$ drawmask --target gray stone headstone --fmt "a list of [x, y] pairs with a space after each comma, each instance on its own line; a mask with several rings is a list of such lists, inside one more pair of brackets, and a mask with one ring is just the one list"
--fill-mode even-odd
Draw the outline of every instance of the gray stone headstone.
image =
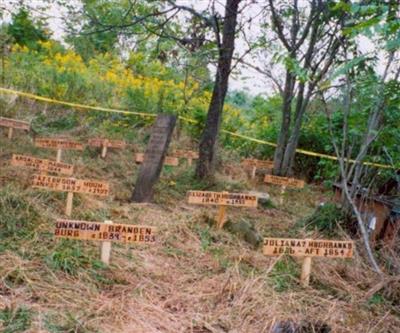
[[132, 201], [137, 202], [151, 202], [153, 197], [153, 187], [159, 178], [171, 138], [176, 121], [176, 116], [164, 114], [160, 114], [157, 118], [152, 128], [151, 136], [146, 149], [143, 163], [141, 165], [135, 187], [132, 197]]

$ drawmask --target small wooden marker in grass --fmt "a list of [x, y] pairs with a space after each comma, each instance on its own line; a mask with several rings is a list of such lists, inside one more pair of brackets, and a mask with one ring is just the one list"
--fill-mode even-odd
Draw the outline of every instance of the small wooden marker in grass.
[[188, 203], [193, 204], [211, 205], [215, 205], [220, 206], [219, 209], [217, 219], [217, 226], [222, 229], [226, 219], [226, 206], [249, 207], [256, 208], [258, 203], [258, 198], [254, 195], [238, 193], [219, 192], [203, 191], [190, 191], [187, 193]]
[[67, 178], [43, 175], [36, 175], [32, 175], [31, 184], [33, 188], [46, 189], [54, 191], [64, 192], [68, 192], [67, 197], [66, 208], [65, 212], [66, 216], [71, 216], [73, 203], [73, 193], [80, 193], [96, 195], [101, 196], [109, 196], [109, 185], [107, 182], [103, 182], [92, 180], [86, 180], [71, 178]]
[[72, 175], [74, 170], [74, 166], [69, 164], [55, 162], [55, 161], [44, 159], [40, 159], [35, 157], [15, 154], [12, 155], [11, 164], [12, 166], [29, 168], [39, 172], [44, 172], [61, 174], [65, 175], [70, 176]]
[[267, 170], [273, 169], [274, 164], [273, 161], [265, 160], [249, 159], [245, 159], [240, 163], [246, 168], [251, 168], [251, 179], [254, 179], [256, 174], [257, 169], [269, 169]]
[[111, 221], [105, 221], [105, 223], [74, 220], [58, 219], [56, 222], [54, 234], [56, 238], [63, 238], [81, 240], [101, 241], [101, 258], [102, 262], [109, 266], [112, 242], [127, 243], [131, 243], [154, 244], [156, 240], [155, 236], [156, 228], [151, 226], [146, 226], [127, 224], [115, 224]]
[[[164, 160], [164, 165], [171, 166], [178, 166], [179, 164], [179, 159], [176, 157], [166, 156]], [[144, 159], [144, 153], [136, 153], [135, 156], [135, 162], [139, 164], [143, 163]]]
[[303, 188], [305, 184], [306, 183], [302, 180], [297, 179], [293, 178], [284, 177], [271, 175], [265, 175], [264, 182], [276, 185], [281, 186], [280, 202], [282, 205], [283, 201], [283, 197], [287, 187], [299, 188]]
[[121, 140], [112, 140], [99, 138], [95, 138], [93, 139], [89, 139], [88, 141], [88, 145], [94, 147], [102, 148], [101, 154], [101, 158], [105, 158], [107, 153], [107, 149], [109, 148], [124, 149], [126, 148], [126, 142]]
[[346, 258], [353, 258], [354, 242], [352, 241], [326, 240], [296, 239], [266, 238], [264, 239], [263, 254], [270, 256], [278, 256], [284, 254], [297, 257], [304, 257], [301, 275], [301, 282], [303, 286], [308, 286], [311, 272], [311, 267], [312, 257]]
[[61, 162], [62, 155], [62, 151], [65, 150], [77, 150], [81, 151], [84, 149], [84, 145], [80, 143], [70, 140], [62, 138], [39, 138], [35, 139], [35, 145], [36, 147], [53, 149], [57, 149], [56, 162]]
[[172, 153], [172, 154], [174, 157], [187, 159], [189, 167], [190, 165], [191, 167], [193, 159], [198, 159], [199, 157], [199, 153], [195, 151], [185, 150], [177, 150]]
[[28, 131], [30, 130], [30, 123], [25, 121], [17, 120], [10, 118], [0, 117], [0, 126], [9, 128], [8, 129], [8, 139], [12, 140], [13, 134], [13, 130], [16, 129]]

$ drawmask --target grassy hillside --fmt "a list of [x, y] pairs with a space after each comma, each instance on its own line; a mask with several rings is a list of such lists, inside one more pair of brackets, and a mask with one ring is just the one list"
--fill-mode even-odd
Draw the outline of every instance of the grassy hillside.
[[[328, 238], [328, 235], [305, 229], [300, 222], [313, 213], [320, 202], [331, 200], [331, 194], [311, 184], [302, 190], [287, 190], [284, 204], [279, 204], [279, 189], [262, 183], [249, 181], [232, 152], [222, 152], [223, 160], [215, 181], [211, 183], [198, 183], [193, 180], [194, 165], [190, 169], [183, 160], [179, 167], [164, 167], [153, 204], [137, 204], [128, 202], [138, 170], [133, 158], [133, 150], [143, 150], [149, 134], [149, 128], [128, 129], [131, 146], [125, 150], [109, 150], [106, 160], [100, 159], [98, 150], [86, 149], [83, 153], [65, 151], [63, 161], [76, 165], [76, 177], [110, 181], [112, 195], [106, 199], [76, 194], [72, 218], [93, 221], [112, 220], [117, 223], [155, 225], [158, 229], [157, 243], [151, 246], [113, 244], [111, 264], [108, 268], [99, 261], [99, 243], [55, 239], [52, 235], [55, 219], [63, 216], [66, 194], [32, 189], [27, 182], [32, 171], [12, 168], [9, 164], [12, 152], [54, 159], [55, 151], [35, 148], [31, 137], [17, 130], [13, 141], [9, 141], [3, 128], [0, 136], [0, 332], [117, 332], [147, 333], [152, 332], [173, 333], [177, 332], [216, 333], [225, 332], [250, 333], [269, 332], [277, 322], [291, 320], [302, 324], [302, 332], [335, 332], [398, 332], [400, 325], [399, 284], [389, 283], [373, 293], [380, 280], [369, 268], [364, 259], [362, 245], [358, 243], [354, 259], [348, 260], [318, 258], [314, 260], [310, 287], [304, 288], [299, 285], [301, 261], [290, 257], [265, 257], [262, 250], [247, 242], [242, 235], [232, 232], [235, 224], [247, 222], [263, 236]], [[229, 222], [224, 230], [215, 229], [212, 219], [216, 216], [217, 208], [188, 205], [185, 200], [186, 191], [194, 189], [239, 191], [254, 190], [268, 192], [272, 199], [270, 203], [255, 209], [228, 208]], [[55, 127], [60, 118], [55, 111], [42, 122], [36, 122], [34, 128], [38, 135], [67, 135], [83, 142], [100, 130], [83, 126]], [[172, 146], [191, 147], [186, 138], [174, 139]], [[346, 239], [347, 235], [340, 231], [338, 237]], [[24, 106], [20, 106], [21, 114], [12, 116], [22, 117]]]

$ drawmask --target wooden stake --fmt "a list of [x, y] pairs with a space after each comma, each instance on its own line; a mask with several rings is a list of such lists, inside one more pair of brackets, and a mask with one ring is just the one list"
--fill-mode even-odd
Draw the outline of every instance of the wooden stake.
[[310, 278], [311, 270], [312, 257], [306, 256], [303, 260], [301, 276], [301, 282], [304, 287], [308, 286]]
[[256, 166], [253, 166], [251, 174], [251, 179], [254, 179], [256, 175], [256, 168], [257, 170]]
[[282, 186], [281, 189], [280, 200], [280, 204], [283, 204], [284, 200], [284, 195], [286, 191], [286, 186]]
[[[101, 260], [105, 265], [109, 265], [111, 250], [111, 242], [106, 241], [101, 243]], [[103, 223], [108, 224], [113, 224], [113, 222], [109, 220], [107, 220]]]
[[102, 147], [101, 158], [105, 159], [104, 158], [106, 157], [108, 144], [107, 140], [104, 140], [103, 143]]
[[57, 149], [57, 151], [56, 162], [60, 163], [61, 162], [62, 154], [62, 149]]
[[65, 212], [66, 216], [70, 217], [72, 213], [73, 201], [73, 197], [74, 193], [72, 192], [68, 192], [67, 195], [66, 209]]
[[13, 134], [13, 129], [11, 126], [8, 130], [8, 139], [10, 139], [11, 141]]
[[188, 158], [187, 162], [188, 160], [188, 166], [191, 166], [192, 164], [192, 159], [190, 158]]
[[224, 205], [220, 205], [219, 208], [217, 219], [217, 224], [218, 228], [222, 229], [225, 223], [226, 213], [226, 206]]

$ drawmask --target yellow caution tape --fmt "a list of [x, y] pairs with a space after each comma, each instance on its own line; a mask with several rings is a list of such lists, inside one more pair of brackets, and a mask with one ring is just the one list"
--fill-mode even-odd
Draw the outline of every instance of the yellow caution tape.
[[37, 100], [52, 103], [69, 106], [74, 108], [94, 110], [98, 111], [107, 112], [117, 113], [129, 115], [136, 115], [146, 117], [156, 117], [158, 114], [150, 113], [134, 112], [110, 108], [106, 108], [102, 107], [85, 105], [76, 103], [67, 102], [40, 96], [29, 93], [23, 92], [18, 91], [10, 89], [0, 87], [0, 91], [2, 92], [15, 94]]
[[[6, 88], [0, 87], [0, 92], [15, 94], [29, 98], [41, 101], [58, 104], [81, 109], [93, 110], [105, 112], [118, 113], [128, 115], [135, 115], [145, 117], [155, 117], [158, 115], [154, 113], [148, 113], [128, 111], [117, 109], [100, 107], [96, 106], [92, 106], [68, 102], [50, 98], [39, 96], [34, 94], [28, 93]], [[228, 134], [232, 136], [261, 144], [268, 145], [274, 147], [278, 145], [272, 142], [261, 140], [237, 133], [222, 129], [221, 132]], [[305, 155], [327, 159], [334, 160], [338, 160], [337, 156], [326, 155], [328, 154], [317, 153], [301, 149], [296, 149], [296, 152]], [[362, 164], [375, 167], [389, 169], [394, 169], [395, 167], [388, 165], [370, 162], [362, 162]], [[199, 121], [183, 116], [179, 116], [179, 119], [191, 123], [195, 124], [199, 124]], [[355, 163], [356, 161], [351, 159], [349, 160], [345, 160], [351, 163]]]

